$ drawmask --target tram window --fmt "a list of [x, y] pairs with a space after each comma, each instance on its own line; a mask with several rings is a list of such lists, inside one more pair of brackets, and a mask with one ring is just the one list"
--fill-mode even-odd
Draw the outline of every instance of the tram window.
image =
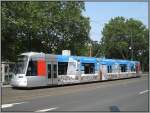
[[84, 71], [83, 69], [84, 73], [85, 74], [91, 74], [95, 73], [95, 67], [94, 63], [83, 63], [82, 66], [84, 66]]
[[112, 73], [112, 66], [107, 66], [108, 73]]
[[131, 67], [131, 72], [134, 72], [135, 70], [135, 66], [133, 64]]
[[58, 75], [67, 75], [68, 62], [58, 62]]
[[8, 68], [10, 67], [6, 66], [5, 67], [5, 73], [9, 72], [8, 71]]
[[29, 63], [27, 71], [27, 76], [37, 76], [37, 61], [31, 61], [33, 60], [29, 61]]
[[51, 78], [51, 64], [48, 64], [48, 78]]
[[57, 65], [55, 63], [53, 66], [54, 78], [57, 78]]
[[127, 65], [125, 64], [120, 64], [121, 72], [126, 72], [127, 70]]

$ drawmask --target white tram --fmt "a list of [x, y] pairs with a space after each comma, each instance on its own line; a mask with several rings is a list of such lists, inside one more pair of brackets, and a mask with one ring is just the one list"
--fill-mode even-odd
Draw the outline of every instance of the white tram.
[[18, 59], [15, 70], [15, 75], [12, 79], [10, 84], [14, 87], [31, 87], [46, 86], [69, 84], [86, 82], [97, 81], [102, 81], [107, 80], [124, 78], [133, 77], [139, 76], [139, 74], [141, 71], [140, 66], [140, 62], [136, 61], [123, 60], [107, 59], [103, 58], [87, 57], [79, 56], [61, 55], [57, 55], [40, 53], [32, 52], [27, 52], [29, 53], [24, 53], [19, 56]]

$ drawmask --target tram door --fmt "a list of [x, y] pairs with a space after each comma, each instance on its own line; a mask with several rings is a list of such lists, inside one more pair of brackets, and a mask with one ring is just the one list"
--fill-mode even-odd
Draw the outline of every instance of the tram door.
[[57, 77], [57, 64], [55, 63], [49, 63], [47, 64], [47, 68], [48, 72], [47, 70], [48, 74], [48, 84], [53, 85], [57, 85], [58, 78]]
[[100, 80], [107, 80], [107, 65], [103, 64], [101, 64], [100, 67]]

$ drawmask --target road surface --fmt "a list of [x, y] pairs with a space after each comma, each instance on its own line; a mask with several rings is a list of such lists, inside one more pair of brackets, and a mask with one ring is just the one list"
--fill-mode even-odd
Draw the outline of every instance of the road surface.
[[60, 87], [42, 88], [29, 90], [21, 89], [14, 89], [5, 87], [1, 89], [2, 91], [2, 111], [13, 111], [17, 112], [22, 111], [41, 112], [52, 111], [64, 111], [62, 112], [69, 111], [147, 111], [149, 110], [148, 105], [149, 100], [148, 95], [149, 97], [148, 80], [148, 76], [144, 75], [143, 77], [137, 78], [126, 79], [113, 81], [104, 82], [100, 82], [88, 84], [72, 85], [70, 86]]

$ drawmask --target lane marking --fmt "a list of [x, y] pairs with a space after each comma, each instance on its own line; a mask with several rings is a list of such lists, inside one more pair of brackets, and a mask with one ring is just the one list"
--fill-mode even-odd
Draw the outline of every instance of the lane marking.
[[53, 107], [55, 108], [51, 108], [39, 110], [35, 111], [36, 112], [42, 112], [51, 111], [58, 108], [59, 107]]
[[146, 91], [142, 91], [138, 94], [140, 95], [145, 93], [149, 91], [150, 90], [144, 90]]
[[22, 102], [18, 103], [6, 104], [1, 105], [2, 110], [4, 108], [13, 107], [14, 105], [26, 103], [28, 102]]

